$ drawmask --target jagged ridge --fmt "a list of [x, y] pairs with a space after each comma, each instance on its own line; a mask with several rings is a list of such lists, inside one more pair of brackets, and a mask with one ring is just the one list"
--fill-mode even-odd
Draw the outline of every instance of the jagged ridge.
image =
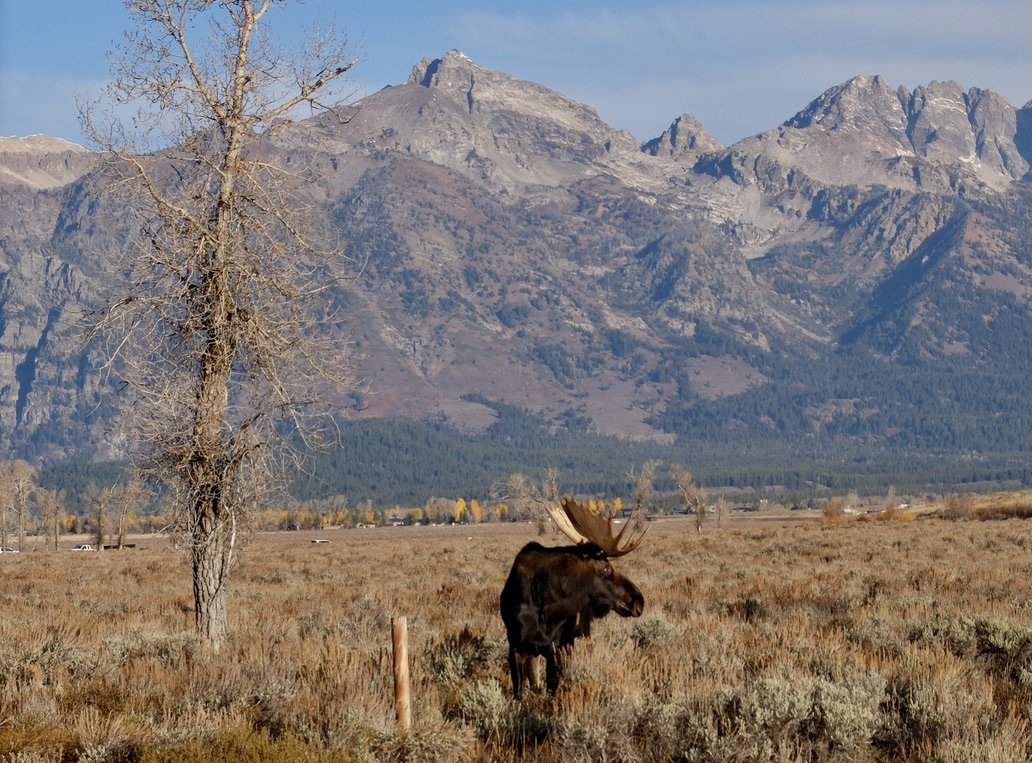
[[[458, 51], [417, 63], [407, 81], [371, 95], [338, 116], [330, 114], [283, 127], [266, 136], [261, 150], [272, 160], [320, 169], [318, 181], [302, 189], [340, 230], [352, 261], [366, 263], [359, 280], [337, 297], [349, 305], [372, 393], [353, 404], [352, 416], [434, 416], [475, 431], [494, 420], [484, 397], [522, 406], [555, 422], [635, 438], [770, 436], [825, 438], [854, 447], [883, 447], [902, 438], [881, 376], [856, 386], [848, 375], [877, 366], [882, 374], [934, 362], [1008, 373], [1025, 372], [1023, 357], [999, 358], [1008, 338], [1031, 330], [1028, 248], [1030, 114], [991, 92], [944, 83], [894, 91], [881, 77], [858, 77], [829, 90], [779, 127], [725, 148], [687, 113], [676, 118], [664, 134], [643, 144], [605, 124], [594, 110], [546, 88], [480, 66]], [[0, 224], [0, 424], [9, 455], [60, 458], [73, 454], [116, 455], [120, 446], [105, 435], [106, 396], [95, 347], [83, 353], [72, 317], [94, 303], [111, 270], [121, 216], [98, 193], [103, 180], [90, 153], [49, 145], [5, 153], [0, 142], [0, 169], [7, 170]], [[902, 417], [920, 419], [920, 401]], [[27, 178], [28, 166], [52, 180]]]

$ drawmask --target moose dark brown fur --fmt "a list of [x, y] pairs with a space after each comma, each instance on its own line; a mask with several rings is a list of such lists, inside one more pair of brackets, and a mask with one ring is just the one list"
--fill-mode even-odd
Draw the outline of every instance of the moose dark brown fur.
[[559, 528], [579, 544], [548, 548], [536, 542], [528, 543], [517, 555], [500, 597], [500, 610], [509, 641], [508, 660], [514, 695], [520, 699], [525, 681], [535, 684], [536, 678], [530, 667], [533, 657], [544, 656], [546, 663], [546, 687], [554, 695], [561, 679], [565, 653], [579, 636], [589, 636], [592, 622], [612, 612], [622, 616], [641, 616], [645, 599], [635, 584], [612, 568], [609, 558], [627, 553], [639, 544], [641, 533], [624, 546], [611, 534], [612, 520], [598, 521], [598, 515], [571, 501], [563, 501], [563, 516], [549, 511]]

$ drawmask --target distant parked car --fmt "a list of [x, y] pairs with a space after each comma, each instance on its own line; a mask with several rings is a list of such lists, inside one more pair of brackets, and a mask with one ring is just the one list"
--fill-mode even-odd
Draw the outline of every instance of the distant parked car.
[[8, 547], [0, 547], [0, 553], [20, 553], [20, 551], [19, 550]]
[[72, 551], [93, 551], [94, 547], [89, 544], [79, 544], [72, 548]]

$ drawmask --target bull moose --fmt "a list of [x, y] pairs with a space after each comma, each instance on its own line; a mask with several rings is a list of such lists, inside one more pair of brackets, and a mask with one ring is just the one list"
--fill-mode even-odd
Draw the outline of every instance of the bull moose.
[[501, 616], [506, 628], [509, 646], [508, 660], [514, 695], [518, 700], [522, 695], [524, 681], [536, 684], [536, 675], [532, 668], [535, 656], [544, 656], [546, 663], [546, 687], [550, 694], [556, 693], [563, 670], [563, 659], [576, 638], [590, 635], [591, 622], [613, 611], [624, 617], [639, 617], [644, 609], [644, 597], [634, 583], [614, 570], [609, 560], [624, 555], [638, 547], [646, 528], [637, 515], [613, 536], [613, 521], [570, 499], [564, 499], [560, 506], [550, 505], [546, 508], [554, 523], [575, 545], [549, 548], [535, 542], [528, 543], [517, 555], [500, 596]]

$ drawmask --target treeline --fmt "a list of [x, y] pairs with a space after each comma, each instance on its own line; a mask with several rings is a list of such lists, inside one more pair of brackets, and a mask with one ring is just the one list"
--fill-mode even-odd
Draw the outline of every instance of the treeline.
[[[841, 428], [817, 433], [783, 413], [780, 427], [755, 426], [749, 431], [728, 429], [725, 420], [715, 414], [721, 400], [711, 406], [712, 421], [695, 415], [686, 424], [707, 432], [710, 437], [683, 435], [679, 445], [632, 442], [582, 431], [553, 430], [541, 419], [508, 405], [476, 398], [494, 409], [498, 420], [481, 435], [464, 434], [440, 422], [419, 422], [398, 418], [339, 422], [340, 440], [333, 447], [312, 455], [302, 472], [295, 475], [281, 503], [307, 503], [343, 498], [349, 508], [421, 507], [433, 499], [490, 498], [494, 485], [515, 471], [537, 478], [550, 468], [558, 469], [561, 490], [568, 493], [608, 498], [629, 497], [633, 472], [652, 459], [664, 464], [657, 474], [656, 489], [661, 493], [675, 490], [665, 466], [681, 463], [691, 470], [701, 487], [782, 495], [790, 503], [808, 503], [832, 493], [855, 491], [869, 496], [884, 493], [889, 487], [910, 494], [1032, 485], [1032, 465], [1022, 447], [977, 454], [965, 449], [917, 447], [887, 443], [874, 448], [866, 436], [841, 436]], [[38, 484], [62, 492], [69, 515], [89, 517], [89, 485], [110, 486], [125, 480], [125, 464], [59, 464], [40, 470]], [[736, 420], [744, 421], [749, 408], [742, 405]], [[923, 422], [924, 432], [938, 426], [935, 420]], [[757, 401], [754, 416], [764, 410]], [[771, 393], [760, 390], [758, 400]]]
[[[1010, 362], [1004, 370], [984, 364], [932, 359], [908, 365], [891, 362], [873, 352], [845, 355], [833, 355], [808, 362], [787, 362], [761, 369], [767, 375], [775, 374], [772, 382], [735, 395], [713, 400], [700, 399], [685, 388], [652, 422], [659, 428], [705, 445], [758, 440], [772, 447], [841, 452], [852, 458], [874, 457], [888, 450], [943, 455], [1020, 453], [1026, 451], [1032, 420], [1032, 397], [1027, 392], [1027, 370]], [[1015, 347], [1025, 347], [1032, 338], [1032, 326], [1027, 333], [1013, 339]], [[684, 381], [688, 375], [680, 372], [674, 376]]]
[[583, 432], [551, 431], [544, 421], [505, 404], [491, 403], [499, 419], [482, 435], [464, 434], [442, 423], [420, 422], [398, 418], [342, 422], [340, 446], [314, 456], [310, 467], [296, 480], [292, 494], [303, 500], [338, 494], [349, 496], [353, 502], [370, 500], [378, 504], [420, 505], [433, 496], [490, 495], [494, 484], [515, 471], [535, 475], [553, 467], [560, 472], [563, 490], [573, 493], [612, 497], [626, 495], [631, 482], [630, 473], [649, 459], [667, 460], [673, 450], [657, 444], [637, 443]]
[[[905, 437], [900, 445], [847, 434], [833, 428], [816, 433], [798, 418], [780, 429], [764, 423], [750, 431], [727, 426], [728, 418], [714, 415], [708, 432], [697, 435], [691, 426], [674, 445], [634, 442], [574, 429], [551, 429], [543, 420], [517, 408], [477, 397], [471, 398], [494, 409], [498, 420], [481, 435], [464, 434], [442, 423], [415, 422], [404, 418], [342, 422], [340, 445], [316, 457], [307, 473], [297, 480], [292, 493], [303, 500], [346, 494], [352, 502], [370, 501], [378, 505], [421, 505], [434, 496], [490, 496], [493, 485], [514, 471], [537, 476], [552, 466], [559, 471], [561, 487], [565, 492], [602, 497], [629, 497], [633, 472], [650, 460], [687, 466], [703, 488], [724, 488], [787, 495], [791, 502], [806, 502], [833, 493], [855, 491], [870, 495], [882, 494], [890, 487], [906, 493], [930, 493], [1032, 484], [1032, 464], [1023, 445], [980, 453], [961, 447], [914, 447]], [[672, 493], [674, 485], [662, 467], [657, 474], [656, 490]]]
[[44, 466], [39, 470], [37, 482], [41, 487], [58, 491], [62, 494], [64, 507], [67, 512], [74, 516], [82, 517], [86, 515], [89, 502], [89, 489], [91, 485], [102, 488], [109, 488], [128, 480], [130, 466], [125, 462], [101, 462], [67, 461]]

